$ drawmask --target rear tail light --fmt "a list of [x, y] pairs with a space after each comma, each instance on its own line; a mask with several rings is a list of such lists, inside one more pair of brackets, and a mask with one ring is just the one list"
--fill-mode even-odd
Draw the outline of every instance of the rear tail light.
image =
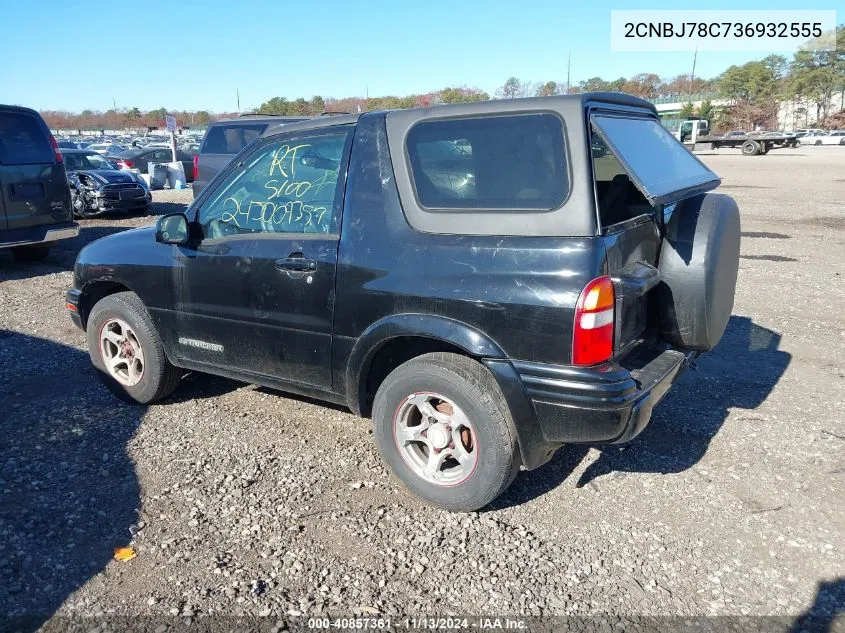
[[193, 157], [193, 180], [198, 180], [198, 171], [199, 173], [198, 164], [198, 159], [199, 155], [195, 154]]
[[59, 149], [58, 144], [54, 136], [50, 133], [50, 142], [54, 152], [56, 161], [59, 165], [63, 163], [63, 157]]
[[133, 168], [135, 164], [134, 161], [123, 159], [125, 160], [120, 160], [117, 162], [118, 166], [122, 169], [129, 169]]
[[615, 294], [610, 276], [604, 276], [593, 280], [582, 290], [576, 305], [572, 347], [572, 364], [583, 366], [594, 365], [609, 360], [613, 355]]

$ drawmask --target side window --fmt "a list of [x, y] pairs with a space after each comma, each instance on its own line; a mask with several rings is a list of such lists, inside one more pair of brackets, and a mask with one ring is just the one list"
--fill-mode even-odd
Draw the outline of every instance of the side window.
[[202, 148], [202, 153], [235, 155], [247, 145], [260, 136], [267, 127], [267, 124], [239, 125], [221, 125], [212, 126], [209, 130]]
[[206, 238], [212, 239], [229, 235], [264, 233], [337, 233], [339, 217], [338, 176], [344, 149], [350, 131], [344, 130], [281, 139], [261, 145], [244, 159], [241, 166], [234, 169], [219, 185], [198, 211], [198, 221]]
[[421, 206], [428, 209], [457, 210], [549, 210], [559, 207], [567, 196], [569, 188], [562, 120], [552, 113], [500, 116], [482, 116], [470, 118], [420, 122], [408, 132], [406, 145], [416, 196]]

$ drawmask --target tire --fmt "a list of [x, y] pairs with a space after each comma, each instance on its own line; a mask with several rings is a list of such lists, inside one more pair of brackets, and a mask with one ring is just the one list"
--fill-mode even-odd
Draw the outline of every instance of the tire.
[[[89, 317], [86, 332], [88, 348], [92, 363], [106, 386], [117, 396], [126, 402], [146, 404], [163, 399], [175, 390], [181, 378], [182, 372], [167, 360], [160, 337], [154, 327], [147, 311], [140, 299], [133, 292], [121, 292], [104, 297], [94, 306]], [[127, 357], [140, 362], [131, 364], [136, 370], [130, 374], [129, 361], [122, 362], [114, 371], [107, 368], [107, 354], [118, 356], [117, 351], [122, 356], [125, 347], [128, 351]], [[125, 339], [121, 346], [111, 341], [107, 346], [101, 338], [107, 327], [113, 336]], [[122, 381], [116, 376], [124, 373]]]
[[657, 288], [658, 310], [661, 337], [680, 349], [704, 352], [713, 349], [719, 342], [727, 326], [733, 308], [740, 253], [741, 230], [739, 210], [734, 199], [722, 194], [708, 193], [689, 198], [679, 203], [666, 226], [658, 264], [661, 282]]
[[[395, 476], [399, 478], [412, 493], [432, 505], [452, 511], [473, 511], [485, 506], [499, 496], [510, 484], [518, 472], [520, 461], [518, 445], [509, 408], [493, 375], [481, 364], [470, 358], [451, 353], [429, 353], [415, 358], [399, 366], [387, 376], [378, 389], [373, 406], [374, 433], [382, 458]], [[436, 408], [437, 422], [428, 427], [426, 439], [401, 442], [396, 434], [417, 427], [405, 425], [403, 420], [417, 416], [421, 425], [426, 423], [416, 403], [423, 402]], [[433, 476], [439, 483], [427, 479], [421, 473], [436, 444], [436, 437], [452, 443], [442, 448], [442, 455], [449, 455]], [[460, 453], [466, 461], [462, 464], [450, 455]], [[456, 451], [456, 442], [462, 443]]]
[[814, 144], [816, 146], [820, 146], [822, 145], [822, 141], [820, 140], [816, 140]]
[[743, 155], [750, 156], [755, 156], [761, 153], [761, 147], [759, 143], [752, 140], [748, 140], [743, 143], [741, 149]]
[[20, 263], [29, 263], [41, 261], [45, 259], [49, 253], [49, 245], [31, 245], [29, 246], [22, 246], [10, 248], [14, 260]]

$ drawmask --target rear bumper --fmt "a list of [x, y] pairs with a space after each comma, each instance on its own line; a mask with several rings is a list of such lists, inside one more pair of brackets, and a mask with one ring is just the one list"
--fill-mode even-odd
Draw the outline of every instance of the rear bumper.
[[0, 248], [6, 248], [20, 246], [50, 243], [79, 236], [79, 225], [75, 222], [65, 222], [57, 224], [51, 224], [4, 231], [0, 231]]
[[658, 350], [651, 349], [625, 360], [622, 364], [611, 363], [585, 368], [512, 361], [514, 367], [534, 408], [537, 422], [544, 439], [551, 443], [620, 443], [629, 441], [638, 435], [648, 424], [653, 409], [664, 397], [673, 383], [695, 356], [695, 351], [687, 353], [672, 349]]

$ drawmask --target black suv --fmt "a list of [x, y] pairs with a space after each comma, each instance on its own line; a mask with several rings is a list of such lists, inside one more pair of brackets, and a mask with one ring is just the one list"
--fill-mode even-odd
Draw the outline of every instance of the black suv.
[[16, 106], [0, 105], [0, 208], [0, 249], [9, 248], [16, 259], [22, 261], [35, 261], [46, 257], [50, 245], [56, 241], [78, 236], [78, 225], [73, 222], [70, 191], [58, 146], [41, 116], [34, 110]]
[[414, 493], [434, 504], [454, 510], [474, 510], [497, 498], [519, 470], [540, 467], [563, 443], [624, 443], [639, 434], [679, 373], [701, 352], [709, 350], [720, 340], [732, 310], [740, 245], [739, 211], [732, 197], [710, 193], [721, 181], [663, 128], [652, 105], [624, 94], [597, 93], [572, 96], [496, 101], [318, 119], [269, 129], [214, 178], [185, 213], [162, 216], [155, 227], [132, 230], [99, 240], [80, 251], [66, 303], [76, 324], [85, 329], [92, 362], [116, 394], [144, 404], [170, 395], [186, 369], [217, 374], [346, 405], [357, 414], [372, 417], [377, 444], [388, 466]]
[[263, 115], [244, 115], [237, 119], [228, 119], [212, 122], [207, 129], [200, 146], [200, 150], [193, 158], [193, 175], [192, 190], [195, 198], [202, 188], [245, 147], [260, 136], [271, 126], [299, 122], [309, 117], [298, 117]]

